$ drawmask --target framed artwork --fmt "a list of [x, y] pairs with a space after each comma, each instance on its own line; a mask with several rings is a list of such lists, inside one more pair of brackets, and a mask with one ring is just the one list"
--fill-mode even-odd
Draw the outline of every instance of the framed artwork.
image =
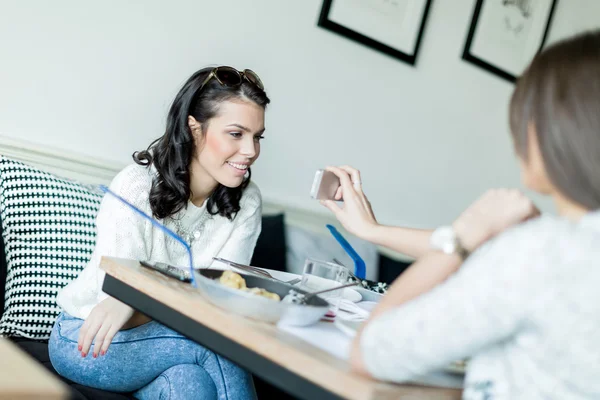
[[462, 58], [503, 78], [512, 82], [521, 74], [536, 54], [543, 48], [549, 31], [557, 0], [477, 0], [464, 49]]
[[383, 53], [405, 62], [411, 65], [415, 65], [420, 44], [431, 3], [431, 0], [324, 0], [318, 22], [318, 26], [331, 31]]

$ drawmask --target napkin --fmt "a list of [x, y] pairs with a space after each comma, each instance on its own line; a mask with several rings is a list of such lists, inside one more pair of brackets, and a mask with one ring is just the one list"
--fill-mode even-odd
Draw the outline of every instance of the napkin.
[[339, 302], [339, 309], [338, 313], [336, 317], [347, 320], [357, 321], [361, 321], [366, 320], [369, 316], [372, 309], [377, 303], [373, 302], [365, 301], [359, 303], [355, 303], [349, 300], [345, 299], [341, 299]]

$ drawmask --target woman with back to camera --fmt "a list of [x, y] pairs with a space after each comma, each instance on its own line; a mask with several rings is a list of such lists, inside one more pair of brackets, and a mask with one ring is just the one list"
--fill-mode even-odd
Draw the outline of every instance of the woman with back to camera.
[[[260, 141], [263, 137], [265, 108], [270, 101], [258, 76], [250, 70], [239, 71], [230, 67], [203, 68], [190, 77], [176, 96], [169, 110], [165, 133], [145, 150], [133, 154], [134, 163], [128, 166], [113, 179], [110, 189], [182, 236], [190, 245], [196, 266], [209, 266], [215, 256], [249, 264], [261, 227], [261, 196], [258, 187], [250, 181], [250, 167], [260, 155]], [[60, 292], [57, 301], [62, 308], [50, 338], [49, 349], [52, 364], [59, 374], [77, 383], [114, 392], [134, 392], [134, 397], [142, 399], [244, 399], [256, 397], [251, 375], [236, 365], [159, 323], [148, 319], [128, 306], [104, 293], [101, 289], [105, 273], [99, 269], [100, 257], [108, 256], [167, 263], [173, 265], [189, 265], [188, 255], [185, 248], [111, 196], [104, 196], [97, 218], [97, 241], [91, 260], [79, 277]]]
[[517, 82], [510, 104], [510, 128], [524, 183], [527, 187], [554, 200], [558, 216], [539, 216], [531, 201], [517, 190], [501, 189], [489, 191], [474, 203], [449, 226], [415, 235], [401, 228], [385, 227], [376, 222], [368, 201], [361, 190], [359, 172], [349, 167], [329, 168], [341, 178], [344, 207], [327, 200], [325, 204], [349, 231], [372, 242], [389, 245], [394, 239], [387, 234], [404, 235], [422, 247], [424, 237], [431, 237], [431, 248], [395, 281], [354, 340], [351, 358], [354, 369], [379, 379], [404, 382], [443, 367], [454, 361], [469, 358], [463, 398], [472, 399], [600, 399], [600, 345], [597, 340], [600, 329], [600, 163], [600, 31], [594, 31], [553, 44], [537, 55]]

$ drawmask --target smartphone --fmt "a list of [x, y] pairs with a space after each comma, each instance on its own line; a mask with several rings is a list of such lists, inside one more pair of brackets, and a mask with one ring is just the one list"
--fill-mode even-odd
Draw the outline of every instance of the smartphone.
[[340, 182], [338, 177], [333, 173], [326, 170], [320, 169], [316, 171], [311, 190], [311, 196], [313, 199], [324, 200], [335, 200], [335, 195], [337, 191], [340, 186]]
[[140, 264], [146, 267], [160, 272], [166, 275], [177, 279], [184, 282], [191, 282], [191, 279], [189, 271], [169, 265], [165, 263], [158, 262], [154, 263], [146, 261], [140, 261]]

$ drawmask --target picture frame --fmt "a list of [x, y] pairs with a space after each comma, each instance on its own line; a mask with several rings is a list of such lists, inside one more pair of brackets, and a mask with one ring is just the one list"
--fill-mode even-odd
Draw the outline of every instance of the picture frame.
[[558, 0], [477, 0], [474, 9], [462, 56], [462, 59], [478, 66], [510, 82], [515, 82], [517, 77], [521, 74], [536, 54], [543, 49], [550, 29], [554, 13]]
[[414, 66], [416, 62], [432, 0], [324, 0], [318, 21], [318, 26], [375, 50]]

